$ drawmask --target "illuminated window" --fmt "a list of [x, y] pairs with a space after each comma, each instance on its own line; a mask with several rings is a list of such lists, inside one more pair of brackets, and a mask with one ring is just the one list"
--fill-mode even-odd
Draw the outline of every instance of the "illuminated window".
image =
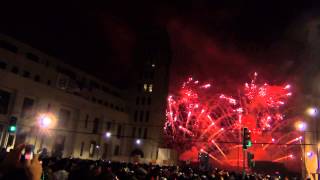
[[134, 120], [136, 123], [138, 116], [138, 111], [136, 109], [134, 116]]
[[84, 155], [83, 154], [84, 144], [84, 142], [81, 143], [80, 152], [80, 156]]
[[87, 128], [88, 126], [89, 115], [87, 113], [85, 120], [85, 122], [84, 127]]
[[140, 122], [142, 122], [144, 117], [144, 111], [141, 110], [140, 113]]
[[89, 151], [89, 155], [90, 157], [94, 157], [96, 144], [97, 144], [96, 141], [91, 141], [90, 144]]
[[151, 93], [153, 90], [153, 86], [154, 85], [150, 84], [149, 85], [148, 91]]
[[144, 133], [143, 138], [146, 139], [147, 139], [147, 131], [148, 131], [146, 127], [144, 130]]
[[150, 112], [148, 110], [146, 113], [145, 121], [148, 122], [149, 120]]
[[132, 132], [132, 137], [134, 138], [135, 137], [136, 127], [133, 127]]
[[114, 155], [117, 156], [120, 154], [120, 146], [118, 145], [117, 144], [114, 150]]
[[144, 84], [144, 91], [147, 91], [148, 89], [148, 84]]
[[138, 130], [138, 138], [142, 137], [141, 136], [142, 131], [140, 127]]

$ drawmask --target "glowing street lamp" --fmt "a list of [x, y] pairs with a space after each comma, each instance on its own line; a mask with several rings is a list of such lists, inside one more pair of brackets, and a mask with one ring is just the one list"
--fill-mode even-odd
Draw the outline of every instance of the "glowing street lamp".
[[105, 135], [106, 138], [110, 138], [111, 136], [111, 132], [106, 132]]
[[142, 144], [141, 143], [141, 140], [139, 139], [137, 139], [135, 143], [138, 145]]
[[[319, 132], [318, 126], [319, 126], [318, 122], [319, 124], [319, 119], [316, 119], [316, 118], [318, 115], [318, 109], [315, 107], [308, 107], [306, 111], [307, 115], [308, 115], [313, 118], [316, 122], [314, 123], [316, 123], [315, 128], [316, 141], [317, 143], [319, 142], [318, 139], [319, 134], [318, 130]], [[320, 162], [319, 157], [320, 159], [319, 152], [319, 148], [317, 145], [317, 170], [318, 180], [319, 178], [320, 166]]]
[[308, 107], [306, 111], [307, 115], [308, 115], [312, 117], [313, 117], [317, 116], [318, 112], [318, 109], [314, 107], [309, 107], [309, 109]]
[[44, 116], [44, 117], [40, 119], [40, 127], [44, 128], [48, 128], [51, 124], [52, 123], [52, 119], [50, 117], [46, 116]]
[[306, 153], [307, 157], [310, 158], [312, 157], [314, 153], [311, 151], [310, 151]]
[[305, 122], [299, 121], [295, 123], [295, 126], [298, 131], [305, 131], [307, 127], [307, 124]]
[[38, 124], [40, 128], [46, 129], [52, 127], [54, 122], [54, 116], [50, 114], [41, 114], [40, 116], [39, 114], [38, 120]]
[[37, 122], [40, 129], [39, 128], [35, 137], [34, 149], [36, 147], [38, 136], [40, 132], [40, 130], [45, 130], [51, 127], [53, 127], [54, 122], [55, 118], [52, 114], [47, 113], [41, 114], [37, 117]]

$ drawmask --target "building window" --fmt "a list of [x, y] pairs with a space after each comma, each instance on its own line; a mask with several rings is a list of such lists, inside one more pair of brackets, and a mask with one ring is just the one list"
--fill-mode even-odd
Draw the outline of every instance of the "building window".
[[150, 105], [151, 103], [151, 97], [148, 97], [147, 104]]
[[138, 96], [136, 99], [136, 105], [138, 105], [140, 100], [140, 98]]
[[107, 122], [107, 125], [106, 130], [109, 131], [111, 130], [111, 124], [112, 126], [111, 122]]
[[153, 79], [154, 77], [154, 72], [153, 70], [150, 74], [150, 79]]
[[98, 132], [99, 120], [98, 118], [95, 118], [93, 124], [94, 122], [93, 127], [92, 133], [94, 133], [94, 134]]
[[138, 138], [141, 138], [141, 132], [142, 134], [141, 130], [142, 131], [140, 127], [138, 130]]
[[7, 65], [7, 63], [0, 61], [0, 69], [6, 69]]
[[149, 84], [148, 91], [151, 93], [153, 90], [153, 84]]
[[144, 130], [144, 133], [143, 138], [146, 139], [147, 139], [147, 132], [148, 134], [147, 129], [146, 127]]
[[66, 127], [69, 121], [71, 116], [71, 112], [68, 110], [64, 109], [60, 109], [59, 114], [59, 125], [62, 127]]
[[23, 77], [27, 78], [30, 77], [30, 72], [28, 71], [24, 71], [23, 73]]
[[120, 154], [120, 146], [118, 145], [117, 144], [114, 150], [114, 154], [115, 156], [119, 156]]
[[148, 84], [145, 83], [143, 87], [145, 92], [147, 92], [148, 88]]
[[8, 42], [1, 40], [0, 43], [0, 48], [1, 48], [5, 49], [14, 53], [17, 53], [18, 49], [16, 46]]
[[24, 97], [23, 106], [22, 104], [21, 118], [23, 118], [30, 115], [32, 111], [34, 103], [34, 100], [30, 98], [26, 97], [25, 99]]
[[133, 127], [132, 132], [132, 138], [135, 138], [136, 127]]
[[18, 67], [14, 66], [11, 71], [12, 73], [17, 74], [19, 73], [19, 71]]
[[141, 90], [141, 84], [138, 84], [137, 87], [137, 91], [140, 92]]
[[89, 115], [87, 113], [85, 120], [85, 122], [84, 127], [87, 128], [88, 127]]
[[136, 123], [138, 116], [138, 111], [136, 110], [134, 114], [134, 120]]
[[83, 154], [84, 146], [84, 142], [81, 142], [80, 152], [80, 156], [84, 155]]
[[123, 126], [119, 125], [117, 131], [117, 138], [120, 138], [121, 137], [121, 133], [122, 127]]
[[89, 155], [90, 157], [94, 157], [95, 152], [96, 148], [96, 142], [95, 141], [91, 141], [90, 144], [89, 151]]
[[141, 104], [144, 105], [145, 103], [145, 97], [142, 97]]
[[145, 121], [148, 122], [149, 122], [149, 120], [150, 112], [148, 110], [146, 113]]
[[34, 61], [35, 62], [39, 62], [39, 57], [35, 55], [32, 53], [26, 53], [26, 57], [30, 60]]
[[48, 80], [47, 83], [48, 86], [52, 85], [51, 84], [51, 80]]
[[40, 81], [40, 76], [38, 75], [37, 74], [34, 78], [35, 81], [38, 82]]
[[143, 121], [144, 111], [141, 110], [140, 113], [140, 122], [142, 122]]
[[6, 91], [0, 90], [0, 114], [7, 114], [8, 112], [9, 104], [10, 102], [10, 98], [11, 94], [10, 93]]

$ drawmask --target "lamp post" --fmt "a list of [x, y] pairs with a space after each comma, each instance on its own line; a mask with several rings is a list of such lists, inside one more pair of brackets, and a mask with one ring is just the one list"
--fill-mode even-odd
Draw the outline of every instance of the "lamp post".
[[301, 149], [303, 157], [303, 162], [301, 167], [302, 169], [302, 177], [304, 180], [306, 173], [306, 153], [305, 155], [306, 150], [305, 146], [306, 142], [306, 135], [307, 125], [306, 123], [302, 121], [299, 121], [295, 123], [295, 126], [296, 130], [297, 130], [304, 133], [303, 142], [303, 148], [302, 145], [301, 139], [298, 141], [300, 141]]
[[316, 145], [317, 163], [317, 170], [316, 172], [319, 180], [320, 163], [319, 159], [319, 155], [318, 138], [319, 124], [317, 120], [316, 119], [316, 118], [318, 114], [318, 109], [315, 107], [309, 107], [306, 111], [309, 116], [315, 121], [316, 121], [315, 124], [316, 128], [315, 126], [315, 136], [316, 136], [315, 138], [317, 146]]
[[53, 118], [52, 115], [48, 114], [40, 114], [37, 119], [37, 121], [38, 127], [37, 132], [35, 137], [34, 148], [36, 148], [37, 140], [40, 133], [40, 130], [44, 130], [47, 129], [52, 126], [53, 122]]

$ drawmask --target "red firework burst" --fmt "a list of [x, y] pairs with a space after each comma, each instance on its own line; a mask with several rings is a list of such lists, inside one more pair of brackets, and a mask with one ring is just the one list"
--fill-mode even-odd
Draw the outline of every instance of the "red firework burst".
[[234, 161], [239, 162], [241, 158], [238, 152], [241, 147], [241, 129], [245, 127], [249, 128], [251, 132], [252, 141], [260, 145], [255, 145], [250, 149], [256, 153], [256, 159], [265, 160], [273, 160], [265, 154], [272, 153], [273, 157], [283, 157], [282, 151], [275, 152], [271, 150], [276, 146], [270, 146], [270, 144], [289, 143], [298, 143], [300, 137], [295, 133], [285, 134], [277, 131], [287, 125], [287, 121], [281, 113], [282, 107], [291, 95], [290, 89], [290, 85], [270, 85], [266, 83], [260, 84], [256, 83], [257, 73], [255, 73], [253, 78], [250, 83], [246, 83], [237, 96], [230, 96], [223, 94], [216, 94], [208, 97], [211, 86], [210, 84], [202, 84], [198, 81], [190, 78], [183, 84], [177, 96], [169, 96], [166, 114], [167, 118], [164, 128], [167, 142], [181, 153], [180, 159], [185, 160], [187, 159], [192, 160], [197, 156], [184, 158], [184, 154], [190, 154], [190, 151], [195, 152], [206, 152], [216, 162], [222, 164], [235, 165]]

